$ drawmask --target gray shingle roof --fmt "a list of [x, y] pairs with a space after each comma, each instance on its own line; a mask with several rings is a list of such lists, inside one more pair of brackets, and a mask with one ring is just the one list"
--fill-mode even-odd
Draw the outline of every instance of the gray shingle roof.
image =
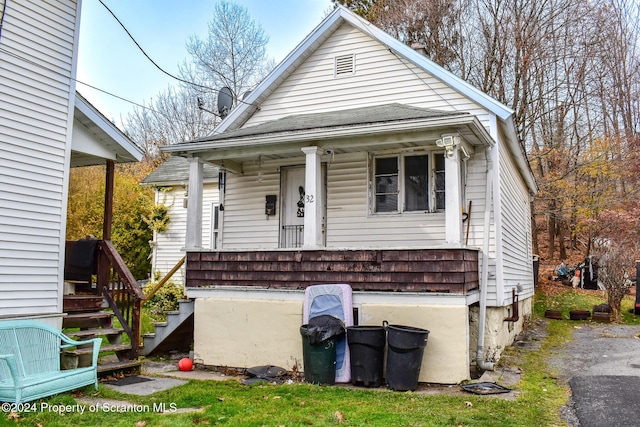
[[235, 138], [285, 132], [300, 132], [315, 129], [343, 127], [375, 123], [393, 122], [406, 120], [461, 116], [469, 114], [465, 112], [452, 112], [421, 108], [394, 103], [390, 104], [327, 112], [293, 115], [245, 128], [227, 131], [220, 134], [201, 138], [192, 142], [200, 142], [224, 140]]
[[[187, 182], [189, 178], [189, 163], [187, 158], [176, 156], [171, 156], [160, 166], [153, 172], [146, 177], [140, 182], [143, 184], [166, 184]], [[218, 168], [208, 163], [204, 163], [203, 172], [203, 181], [208, 181], [217, 180], [218, 176]]]

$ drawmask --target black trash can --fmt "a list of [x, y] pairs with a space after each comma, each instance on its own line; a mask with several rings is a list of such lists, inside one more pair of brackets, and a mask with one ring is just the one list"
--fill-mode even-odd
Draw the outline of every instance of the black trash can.
[[305, 377], [305, 382], [316, 384], [333, 385], [335, 382], [337, 357], [336, 350], [336, 341], [339, 337], [344, 335], [345, 330], [341, 320], [329, 315], [320, 315], [309, 320], [309, 324], [300, 326], [300, 331], [303, 342], [303, 369]]
[[425, 347], [427, 343], [429, 332], [428, 330], [408, 326], [398, 325], [389, 325], [386, 321], [382, 324], [387, 331], [387, 338], [388, 346], [386, 371], [387, 383], [390, 389], [401, 391], [416, 390]]
[[351, 381], [353, 385], [362, 385], [366, 387], [378, 387], [382, 385], [383, 381], [384, 357], [384, 352], [386, 341], [386, 333], [383, 327], [377, 326], [351, 326], [347, 328], [347, 339], [350, 351]]

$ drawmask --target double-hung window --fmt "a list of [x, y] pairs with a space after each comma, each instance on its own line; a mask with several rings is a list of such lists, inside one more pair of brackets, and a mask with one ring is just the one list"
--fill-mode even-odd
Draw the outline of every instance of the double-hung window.
[[373, 194], [372, 207], [373, 213], [428, 212], [444, 210], [445, 206], [444, 159], [444, 153], [426, 153], [417, 155], [412, 153], [387, 156], [374, 157], [372, 162], [373, 172]]

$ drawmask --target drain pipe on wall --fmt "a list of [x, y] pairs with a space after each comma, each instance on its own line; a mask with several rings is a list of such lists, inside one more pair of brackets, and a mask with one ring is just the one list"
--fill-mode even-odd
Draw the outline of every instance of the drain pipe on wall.
[[483, 244], [482, 249], [482, 275], [481, 277], [479, 318], [478, 323], [479, 327], [476, 360], [476, 366], [483, 370], [494, 370], [494, 363], [485, 360], [484, 351], [484, 341], [486, 317], [487, 299], [487, 291], [489, 272], [489, 254], [491, 215], [491, 206], [493, 190], [493, 170], [492, 149], [489, 145], [485, 151], [486, 162], [487, 166], [486, 173], [486, 185], [484, 215]]

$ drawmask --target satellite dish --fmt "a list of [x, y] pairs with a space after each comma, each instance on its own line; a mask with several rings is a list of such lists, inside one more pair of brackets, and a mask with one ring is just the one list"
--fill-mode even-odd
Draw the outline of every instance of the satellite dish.
[[223, 119], [228, 114], [231, 109], [233, 102], [233, 96], [230, 88], [226, 87], [222, 87], [218, 92], [217, 104], [218, 112]]

